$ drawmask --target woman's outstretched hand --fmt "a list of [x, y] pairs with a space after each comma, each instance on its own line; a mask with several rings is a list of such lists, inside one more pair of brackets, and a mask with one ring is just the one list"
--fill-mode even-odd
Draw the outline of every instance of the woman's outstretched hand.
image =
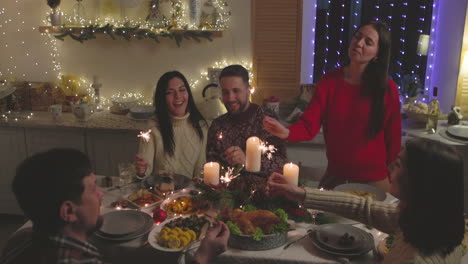
[[277, 173], [272, 173], [269, 178], [267, 182], [266, 191], [267, 196], [284, 196], [288, 199], [293, 201], [302, 202], [305, 196], [305, 191], [304, 189], [292, 184], [287, 180], [285, 176]]
[[289, 134], [289, 129], [285, 127], [277, 120], [273, 118], [266, 116], [263, 120], [263, 125], [265, 130], [271, 134], [283, 140], [288, 138]]

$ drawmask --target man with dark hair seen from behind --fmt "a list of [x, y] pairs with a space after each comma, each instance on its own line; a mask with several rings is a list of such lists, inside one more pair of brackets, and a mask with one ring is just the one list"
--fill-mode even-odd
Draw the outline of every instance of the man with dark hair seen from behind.
[[[24, 239], [4, 251], [0, 263], [104, 263], [102, 256], [94, 246], [88, 242], [88, 237], [103, 224], [100, 212], [101, 200], [104, 194], [103, 190], [96, 185], [96, 177], [92, 170], [90, 161], [87, 156], [78, 150], [68, 149], [53, 149], [29, 157], [18, 166], [12, 187], [21, 208], [33, 224], [32, 232]], [[212, 227], [204, 240], [195, 255], [194, 262], [199, 263], [206, 263], [225, 250], [229, 232], [223, 224], [217, 223]]]

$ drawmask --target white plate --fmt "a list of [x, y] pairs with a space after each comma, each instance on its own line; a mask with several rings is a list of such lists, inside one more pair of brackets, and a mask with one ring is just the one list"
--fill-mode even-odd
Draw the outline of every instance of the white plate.
[[[161, 251], [170, 252], [179, 252], [183, 250], [184, 250], [184, 248], [176, 249], [171, 249], [160, 246], [157, 241], [157, 237], [164, 226], [168, 223], [176, 219], [181, 218], [186, 218], [191, 216], [183, 216], [181, 217], [173, 218], [165, 220], [165, 221], [158, 225], [149, 233], [148, 237], [148, 241], [151, 246], [156, 249]], [[200, 243], [201, 242], [196, 242], [192, 244], [188, 243], [192, 247], [194, 247]]]
[[384, 201], [386, 198], [386, 194], [384, 191], [377, 188], [373, 186], [367, 184], [353, 183], [346, 183], [348, 184], [344, 184], [336, 186], [333, 190], [338, 191], [362, 191], [376, 195], [373, 199], [377, 201]]
[[312, 231], [309, 235], [309, 238], [314, 246], [319, 250], [326, 253], [336, 256], [347, 257], [355, 257], [363, 255], [370, 251], [374, 246], [373, 239], [371, 235], [369, 233], [369, 240], [371, 240], [364, 243], [366, 243], [362, 249], [363, 250], [361, 250], [357, 252], [341, 252], [327, 249], [322, 246], [316, 239], [316, 233]]
[[[119, 226], [121, 227], [127, 224], [121, 220], [122, 219], [115, 217], [124, 214], [138, 214], [142, 216], [144, 220], [144, 222], [140, 228], [134, 232], [124, 235], [110, 235], [99, 230], [94, 233], [97, 237], [102, 239], [116, 241], [126, 241], [134, 239], [142, 236], [146, 234], [150, 231], [153, 226], [153, 220], [150, 215], [139, 211], [133, 210], [122, 210], [118, 211], [114, 211], [110, 212], [115, 214], [112, 217], [113, 221], [118, 221], [118, 225], [113, 223], [113, 226]], [[116, 213], [118, 212], [126, 212], [124, 213]]]
[[[346, 252], [356, 252], [361, 250], [365, 242], [366, 237], [366, 233], [360, 229], [349, 225], [331, 224], [328, 224], [319, 226], [315, 230], [316, 235], [315, 237], [317, 241], [325, 248], [333, 251]], [[342, 236], [347, 234], [354, 237], [354, 242], [349, 245], [342, 245], [338, 242]]]
[[132, 114], [128, 113], [127, 112], [127, 116], [126, 114], [127, 118], [128, 118], [135, 121], [146, 121], [150, 119], [152, 117], [141, 119], [137, 119], [130, 115]]
[[113, 211], [103, 215], [103, 224], [99, 230], [104, 234], [112, 236], [124, 236], [129, 234], [134, 233], [143, 228], [146, 222], [143, 214], [137, 211], [129, 210], [124, 210], [122, 211]]
[[468, 126], [462, 125], [452, 125], [454, 126], [449, 126], [447, 129], [447, 133], [450, 135], [457, 137], [462, 137], [460, 138], [468, 139]]
[[138, 208], [142, 209], [143, 208], [151, 208], [156, 206], [157, 205], [161, 204], [163, 202], [163, 198], [158, 195], [152, 193], [150, 194], [156, 197], [160, 199], [155, 202], [150, 204], [148, 204], [145, 206], [141, 206], [139, 205], [135, 202], [129, 199], [130, 196], [134, 194], [134, 193], [138, 191], [138, 190], [134, 191], [133, 191], [125, 195], [124, 196], [127, 201]]
[[[174, 174], [173, 176], [175, 188], [174, 192], [175, 191], [180, 190], [189, 186], [191, 182], [191, 179], [185, 176], [178, 174]], [[159, 175], [150, 175], [142, 179], [141, 184], [142, 188], [148, 188], [153, 187], [160, 177]]]

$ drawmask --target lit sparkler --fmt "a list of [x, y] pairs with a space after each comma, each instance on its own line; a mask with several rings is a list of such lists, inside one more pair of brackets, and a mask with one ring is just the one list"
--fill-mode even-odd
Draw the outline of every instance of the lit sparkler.
[[223, 132], [220, 132], [217, 134], [217, 138], [221, 141], [223, 140]]
[[277, 150], [277, 148], [273, 145], [269, 145], [268, 142], [266, 142], [260, 141], [260, 147], [262, 154], [265, 154], [270, 161], [273, 155]]
[[140, 131], [140, 134], [136, 137], [142, 138], [145, 142], [149, 142], [151, 137], [151, 135], [150, 137], [151, 129], [149, 129], [149, 130], [145, 132], [146, 131]]
[[221, 176], [220, 179], [221, 182], [227, 185], [229, 185], [229, 184], [233, 179], [237, 178], [240, 174], [238, 174], [234, 175], [234, 167], [228, 167], [227, 170], [224, 175]]

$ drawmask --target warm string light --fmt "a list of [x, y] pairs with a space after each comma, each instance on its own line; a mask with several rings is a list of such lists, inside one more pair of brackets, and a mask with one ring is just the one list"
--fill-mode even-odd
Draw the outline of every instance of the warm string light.
[[[173, 19], [175, 23], [175, 28], [185, 28], [185, 27], [197, 30], [205, 30], [209, 29], [222, 30], [228, 28], [231, 13], [226, 2], [221, 0], [213, 0], [212, 4], [216, 11], [216, 19], [215, 24], [210, 28], [205, 27], [207, 26], [193, 25], [188, 23], [188, 8], [187, 1], [177, 0], [172, 0], [173, 14]], [[130, 27], [141, 26], [139, 28], [155, 30], [160, 29], [152, 21], [148, 21], [144, 18], [137, 18], [129, 19], [124, 13], [122, 10], [119, 18], [105, 16], [107, 17], [98, 17], [94, 19], [87, 19], [85, 15], [82, 17], [77, 14], [70, 14], [65, 12], [61, 12], [62, 18], [67, 26], [75, 26], [80, 27], [92, 25], [103, 25], [110, 24], [117, 28], [122, 27]], [[49, 25], [49, 21], [43, 20], [44, 25]], [[161, 26], [166, 27], [166, 24]], [[126, 8], [122, 7], [120, 8], [124, 9]]]
[[[221, 61], [217, 61], [213, 63], [208, 67], [204, 69], [210, 68], [221, 69], [226, 67], [230, 65], [237, 64], [241, 65], [246, 68], [249, 73], [249, 80], [252, 87], [256, 86], [254, 85], [256, 81], [256, 80], [252, 70], [252, 62], [246, 61], [231, 61], [223, 60]], [[196, 88], [201, 81], [201, 80], [210, 81], [210, 79], [208, 75], [208, 71], [204, 70], [200, 72], [200, 79], [195, 80], [191, 80], [190, 83], [191, 87], [192, 87]]]
[[29, 120], [33, 119], [34, 113], [30, 112], [29, 114], [21, 114], [15, 113], [10, 110], [1, 115], [1, 121], [8, 123], [10, 120], [14, 122], [18, 122], [20, 120]]
[[428, 54], [426, 72], [426, 76], [424, 81], [425, 85], [424, 91], [426, 95], [428, 95], [432, 96], [432, 88], [430, 92], [428, 87], [432, 87], [432, 82], [430, 76], [432, 75], [433, 69], [433, 65], [435, 57], [436, 51], [434, 43], [435, 43], [437, 36], [436, 27], [437, 29], [437, 21], [439, 5], [434, 1], [433, 5], [432, 14], [431, 28], [430, 37], [429, 49]]
[[[3, 6], [0, 10], [0, 47], [5, 55], [3, 59], [4, 64], [0, 68], [0, 79], [9, 79], [12, 81], [28, 78], [29, 76], [27, 71], [34, 70], [35, 67], [43, 67], [43, 65], [37, 60], [36, 55], [34, 52], [28, 49], [27, 41], [29, 37], [31, 29], [24, 19], [24, 14], [17, 10], [21, 10], [19, 1], [14, 1], [18, 6], [8, 9]], [[10, 51], [11, 48], [20, 50], [21, 53]], [[6, 58], [6, 54], [17, 54], [17, 56], [10, 55]], [[36, 34], [34, 26], [32, 27], [32, 31]], [[34, 67], [28, 67], [31, 65]]]

